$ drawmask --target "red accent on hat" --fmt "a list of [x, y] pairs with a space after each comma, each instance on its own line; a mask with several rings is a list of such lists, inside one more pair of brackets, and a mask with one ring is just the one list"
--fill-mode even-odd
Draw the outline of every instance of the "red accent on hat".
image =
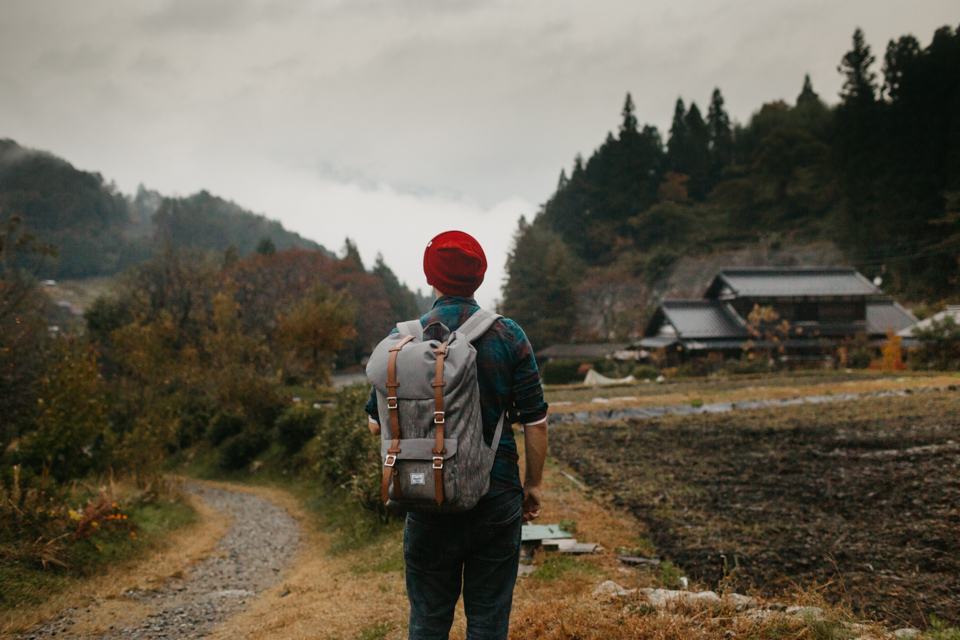
[[483, 281], [487, 263], [483, 249], [475, 238], [461, 231], [447, 231], [436, 236], [428, 244], [425, 250], [423, 264], [428, 284], [434, 287], [443, 294], [471, 297]]

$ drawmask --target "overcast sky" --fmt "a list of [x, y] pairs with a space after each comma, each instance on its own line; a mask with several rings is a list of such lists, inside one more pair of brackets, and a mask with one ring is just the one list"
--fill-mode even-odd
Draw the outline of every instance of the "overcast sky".
[[913, 32], [926, 46], [935, 27], [960, 24], [959, 0], [675, 0], [665, 1], [329, 0], [0, 0], [0, 136], [60, 155], [82, 169], [98, 171], [129, 194], [141, 183], [169, 195], [186, 195], [205, 188], [338, 251], [347, 235], [355, 239], [369, 267], [378, 252], [410, 287], [427, 289], [421, 270], [422, 248], [435, 233], [456, 227], [479, 237], [491, 266], [477, 299], [487, 307], [500, 297], [504, 261], [520, 214], [533, 215], [554, 189], [559, 172], [579, 152], [587, 157], [617, 125], [625, 92], [632, 92], [640, 120], [667, 130], [677, 96], [705, 107], [713, 88], [720, 86], [732, 117], [744, 123], [764, 101], [795, 99], [808, 72], [822, 98], [835, 103], [841, 80], [835, 68], [859, 25], [880, 59], [888, 39]]

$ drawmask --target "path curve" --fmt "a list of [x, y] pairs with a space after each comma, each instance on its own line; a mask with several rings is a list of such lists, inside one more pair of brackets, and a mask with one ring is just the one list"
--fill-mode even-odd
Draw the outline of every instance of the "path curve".
[[[185, 488], [215, 509], [226, 513], [232, 521], [226, 534], [219, 542], [217, 548], [202, 562], [185, 572], [183, 578], [169, 580], [157, 591], [129, 591], [122, 594], [125, 599], [154, 608], [157, 612], [131, 626], [112, 628], [100, 638], [132, 640], [162, 638], [168, 640], [205, 637], [217, 626], [243, 609], [247, 601], [277, 583], [301, 545], [301, 527], [285, 510], [266, 499], [247, 493], [208, 485], [188, 484]], [[46, 638], [68, 633], [74, 623], [71, 609], [57, 620], [34, 628], [20, 638]]]

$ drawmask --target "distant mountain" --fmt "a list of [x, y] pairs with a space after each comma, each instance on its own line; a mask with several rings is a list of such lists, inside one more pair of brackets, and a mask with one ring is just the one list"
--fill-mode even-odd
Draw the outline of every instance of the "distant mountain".
[[322, 251], [329, 256], [334, 255], [319, 244], [287, 230], [280, 223], [248, 211], [236, 204], [203, 191], [185, 198], [168, 198], [141, 186], [134, 197], [125, 196], [99, 174], [79, 170], [55, 155], [22, 147], [12, 140], [0, 138], [0, 222], [18, 214], [26, 227], [41, 239], [58, 247], [59, 259], [47, 268], [44, 275], [57, 278], [79, 278], [114, 274], [141, 262], [167, 243], [177, 248], [222, 252], [233, 246], [240, 257], [253, 253], [266, 238], [277, 251], [293, 247]]

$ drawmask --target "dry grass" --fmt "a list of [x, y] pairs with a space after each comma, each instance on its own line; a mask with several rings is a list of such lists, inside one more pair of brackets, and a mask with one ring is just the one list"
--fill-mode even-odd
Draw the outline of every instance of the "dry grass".
[[[931, 388], [958, 384], [958, 378], [948, 375], [891, 378], [887, 377], [868, 380], [844, 381], [826, 381], [814, 384], [801, 384], [789, 386], [765, 386], [763, 378], [756, 380], [752, 386], [739, 389], [716, 389], [709, 384], [695, 385], [684, 385], [684, 392], [669, 392], [670, 387], [663, 387], [664, 393], [650, 393], [649, 385], [642, 386], [645, 395], [635, 395], [637, 387], [619, 387], [615, 389], [586, 389], [556, 390], [549, 394], [550, 413], [566, 413], [601, 410], [681, 405], [701, 402], [705, 404], [713, 403], [797, 398], [807, 396], [874, 393], [882, 391]], [[607, 402], [594, 402], [591, 397], [601, 398]], [[555, 404], [559, 402], [569, 402], [569, 404]]]
[[153, 612], [151, 608], [128, 601], [120, 597], [123, 592], [133, 589], [142, 590], [155, 588], [169, 578], [177, 575], [200, 561], [212, 551], [229, 526], [229, 519], [210, 508], [201, 500], [188, 498], [201, 517], [201, 522], [174, 532], [166, 543], [147, 556], [113, 567], [106, 573], [87, 580], [79, 581], [71, 588], [50, 598], [41, 605], [33, 607], [23, 607], [5, 613], [0, 622], [0, 638], [9, 637], [45, 620], [53, 618], [65, 607], [86, 607], [95, 602], [103, 602], [102, 606], [93, 608], [74, 617], [78, 624], [72, 629], [79, 634], [98, 634], [118, 623], [140, 619]]

